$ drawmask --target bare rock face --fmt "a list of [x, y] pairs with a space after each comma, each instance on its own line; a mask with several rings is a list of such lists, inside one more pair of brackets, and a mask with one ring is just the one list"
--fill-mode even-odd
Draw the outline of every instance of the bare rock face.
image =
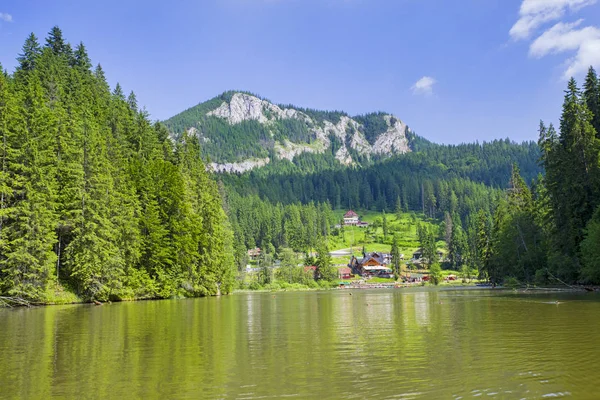
[[[334, 156], [342, 165], [351, 165], [355, 163], [350, 153], [349, 148], [369, 158], [373, 156], [387, 156], [406, 153], [410, 151], [407, 135], [409, 129], [402, 121], [391, 115], [383, 116], [388, 127], [386, 131], [378, 135], [373, 144], [369, 143], [364, 134], [364, 127], [357, 121], [347, 116], [341, 116], [339, 122], [335, 124], [329, 121], [317, 122], [304, 112], [291, 108], [282, 108], [265, 100], [243, 93], [235, 93], [229, 102], [224, 102], [217, 108], [207, 113], [206, 116], [213, 116], [225, 119], [232, 125], [251, 120], [257, 121], [266, 126], [272, 125], [275, 121], [285, 119], [297, 119], [305, 123], [316, 139], [311, 143], [294, 143], [287, 139], [275, 143], [276, 158], [291, 160], [298, 155], [304, 153], [324, 153], [331, 145], [331, 135], [342, 144]], [[235, 163], [212, 164], [211, 168], [218, 172], [242, 172], [267, 165], [270, 161], [269, 157], [264, 159], [253, 159]], [[192, 134], [202, 136], [195, 128], [190, 128], [188, 132]]]
[[336, 153], [335, 157], [341, 164], [346, 165], [350, 165], [354, 164], [354, 162], [348, 151], [346, 146], [342, 146]]
[[227, 119], [230, 124], [237, 124], [246, 120], [256, 120], [262, 123], [266, 122], [267, 119], [263, 113], [263, 103], [264, 101], [256, 97], [241, 93], [236, 93], [233, 96], [229, 104], [225, 102], [218, 108], [206, 114], [209, 116], [215, 116]]
[[317, 141], [312, 144], [300, 144], [294, 143], [286, 139], [283, 144], [277, 143], [275, 146], [275, 150], [279, 159], [286, 159], [292, 161], [294, 158], [296, 156], [303, 153], [322, 153], [329, 147], [329, 143], [325, 144], [325, 143], [321, 141]]
[[387, 131], [378, 137], [372, 149], [373, 154], [404, 154], [410, 151], [408, 140], [406, 135], [408, 127], [401, 121], [390, 115], [384, 116], [388, 127]]
[[268, 157], [263, 159], [247, 160], [237, 163], [227, 163], [221, 164], [215, 163], [211, 163], [209, 169], [215, 172], [224, 173], [222, 172], [231, 173], [242, 173], [250, 170], [256, 168], [262, 167], [266, 165], [271, 161]]

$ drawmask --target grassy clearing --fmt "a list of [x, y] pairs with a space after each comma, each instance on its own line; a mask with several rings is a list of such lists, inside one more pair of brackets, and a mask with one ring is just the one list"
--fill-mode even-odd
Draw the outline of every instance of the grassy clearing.
[[[363, 246], [367, 252], [377, 251], [384, 252], [390, 252], [394, 235], [398, 235], [400, 252], [404, 254], [406, 259], [410, 259], [415, 251], [420, 247], [417, 232], [417, 224], [439, 227], [439, 221], [428, 219], [421, 214], [413, 213], [404, 213], [400, 216], [390, 213], [386, 214], [388, 229], [388, 235], [384, 237], [383, 226], [383, 212], [355, 210], [359, 215], [361, 220], [370, 224], [369, 228], [361, 228], [353, 226], [344, 226], [337, 235], [330, 235], [329, 242], [331, 251], [351, 249], [354, 256], [362, 256]], [[347, 210], [334, 210], [335, 220], [341, 220]], [[349, 256], [347, 257], [334, 257], [334, 264], [348, 263]], [[445, 251], [446, 246], [445, 242], [441, 241], [437, 243], [440, 250]]]

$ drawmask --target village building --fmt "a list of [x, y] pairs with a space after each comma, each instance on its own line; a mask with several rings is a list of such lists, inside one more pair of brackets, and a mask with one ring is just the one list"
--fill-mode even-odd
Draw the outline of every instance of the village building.
[[367, 275], [388, 275], [393, 272], [390, 267], [392, 259], [390, 254], [378, 252], [374, 252], [370, 253], [366, 253], [363, 258], [357, 258], [353, 256], [350, 261], [349, 266], [353, 272], [364, 276]]
[[261, 253], [261, 249], [257, 247], [258, 248], [251, 249], [247, 251], [248, 257], [251, 259], [258, 259]]
[[357, 225], [359, 222], [359, 215], [352, 210], [349, 210], [349, 211], [345, 213], [343, 217], [344, 223], [344, 225]]
[[354, 276], [352, 273], [352, 269], [348, 267], [343, 267], [338, 269], [338, 275], [339, 279], [350, 279], [354, 277]]

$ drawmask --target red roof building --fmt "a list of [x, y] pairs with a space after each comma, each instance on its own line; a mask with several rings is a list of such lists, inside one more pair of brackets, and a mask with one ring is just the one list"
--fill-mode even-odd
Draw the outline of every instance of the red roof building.
[[353, 277], [351, 268], [345, 267], [338, 269], [338, 275], [339, 279], [349, 279]]

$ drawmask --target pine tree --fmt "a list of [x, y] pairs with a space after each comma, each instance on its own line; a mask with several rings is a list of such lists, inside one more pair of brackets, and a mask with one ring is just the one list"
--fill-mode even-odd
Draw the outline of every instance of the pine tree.
[[592, 219], [588, 222], [585, 233], [585, 237], [581, 245], [581, 252], [583, 263], [582, 274], [582, 280], [587, 283], [596, 283], [600, 282], [600, 246], [598, 245], [600, 242], [600, 208], [598, 208], [595, 213]]
[[591, 122], [596, 132], [596, 136], [600, 139], [600, 84], [596, 72], [593, 67], [590, 66], [585, 80], [583, 96], [587, 107], [593, 116]]
[[24, 71], [30, 71], [34, 69], [36, 64], [37, 59], [41, 53], [41, 47], [35, 34], [31, 33], [27, 39], [23, 47], [22, 52], [17, 58], [19, 62], [19, 68]]
[[75, 66], [82, 71], [90, 71], [92, 66], [91, 61], [87, 53], [87, 51], [83, 43], [79, 43], [77, 46], [74, 54]]
[[316, 247], [317, 255], [316, 263], [317, 269], [317, 275], [320, 280], [330, 281], [328, 282], [334, 281], [337, 277], [337, 273], [335, 269], [332, 264], [331, 256], [330, 255], [327, 241], [322, 238], [318, 241], [317, 249]]
[[70, 47], [66, 42], [63, 37], [62, 30], [58, 26], [54, 26], [51, 30], [48, 35], [49, 35], [46, 41], [46, 47], [50, 48], [52, 52], [56, 55], [65, 55], [69, 53], [69, 49]]
[[[598, 205], [600, 200], [598, 155], [600, 151], [599, 142], [592, 124], [593, 117], [581, 95], [575, 80], [571, 78], [565, 96], [560, 124], [560, 136], [556, 137], [554, 131], [549, 128], [546, 132], [540, 126], [540, 141], [544, 154], [542, 159], [547, 171], [547, 187], [553, 212], [556, 233], [552, 245], [557, 252], [551, 257], [554, 270], [565, 279], [575, 281], [580, 264], [577, 256], [579, 244], [583, 239], [585, 225]], [[588, 78], [593, 83], [593, 71]], [[593, 95], [589, 102], [593, 104]]]
[[11, 148], [8, 158], [7, 170], [11, 176], [11, 206], [5, 209], [7, 219], [1, 233], [2, 252], [3, 256], [0, 262], [3, 291], [12, 296], [43, 301], [46, 291], [55, 277], [54, 269], [56, 257], [53, 251], [55, 220], [55, 197], [56, 185], [54, 181], [54, 158], [52, 152], [52, 115], [44, 100], [41, 83], [36, 73], [27, 77], [28, 85], [22, 101], [23, 119], [17, 119], [10, 125], [15, 135], [5, 135], [6, 149]]
[[396, 218], [397, 220], [401, 220], [403, 212], [402, 203], [400, 197], [401, 196], [398, 196], [396, 202], [395, 210]]
[[423, 227], [422, 240], [421, 244], [423, 255], [429, 267], [435, 262], [437, 262], [437, 247], [435, 237], [433, 230], [427, 227]]
[[400, 252], [398, 242], [398, 236], [394, 235], [392, 243], [391, 251], [392, 261], [394, 272], [396, 279], [397, 279], [400, 274], [401, 255]]
[[[20, 65], [14, 75], [0, 74], [0, 255], [0, 294], [43, 301], [54, 284], [71, 286], [83, 299], [104, 299], [144, 298], [229, 293], [233, 286], [233, 242], [232, 229], [223, 209], [221, 197], [224, 193], [208, 173], [200, 157], [199, 142], [186, 137], [176, 150], [164, 126], [150, 123], [146, 111], [138, 111], [134, 94], [126, 101], [118, 84], [112, 95], [100, 64], [93, 70], [83, 43], [73, 51], [58, 28], [54, 26], [42, 50], [34, 35], [30, 35], [19, 58]], [[269, 226], [271, 237], [283, 237], [273, 221]], [[316, 233], [318, 217], [309, 218]]]
[[387, 237], [388, 233], [388, 226], [387, 217], [385, 211], [383, 211], [382, 226], [383, 233], [384, 237], [384, 241]]

